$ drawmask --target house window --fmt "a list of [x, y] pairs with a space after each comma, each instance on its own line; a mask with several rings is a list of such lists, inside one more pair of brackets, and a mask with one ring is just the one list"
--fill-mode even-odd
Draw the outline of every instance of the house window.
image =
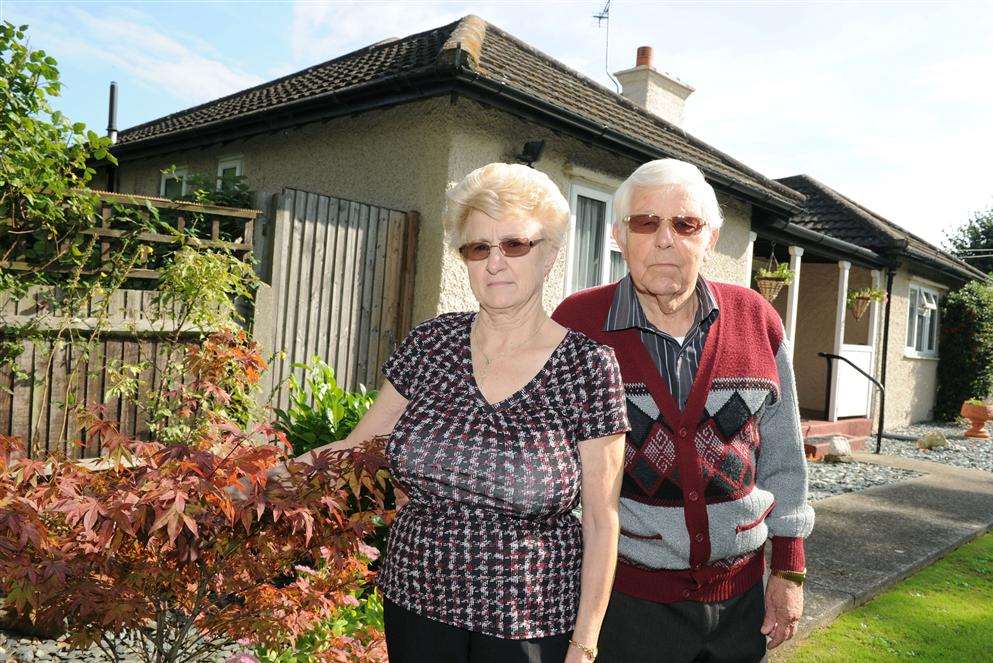
[[232, 188], [234, 184], [234, 178], [239, 177], [243, 175], [243, 158], [240, 156], [221, 158], [218, 164], [217, 175], [217, 190], [224, 190]]
[[910, 355], [937, 357], [937, 343], [939, 326], [939, 292], [914, 283], [910, 288], [906, 347]]
[[186, 194], [186, 181], [188, 176], [188, 172], [186, 168], [178, 168], [173, 172], [163, 172], [161, 176], [160, 185], [160, 196], [164, 198], [175, 198]]
[[573, 212], [567, 280], [568, 293], [614, 281], [624, 276], [628, 271], [619, 248], [611, 236], [612, 212], [612, 196], [605, 192], [577, 184], [572, 187], [571, 206]]

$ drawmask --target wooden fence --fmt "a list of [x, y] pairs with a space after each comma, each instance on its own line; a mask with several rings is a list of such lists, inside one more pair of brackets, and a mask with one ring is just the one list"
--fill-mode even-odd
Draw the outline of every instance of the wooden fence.
[[271, 259], [271, 314], [265, 315], [257, 308], [255, 337], [270, 350], [285, 350], [285, 358], [275, 360], [270, 372], [270, 386], [278, 385], [272, 404], [282, 408], [288, 404], [289, 390], [286, 381], [292, 373], [302, 380], [304, 371], [291, 365], [297, 362], [306, 363], [316, 355], [334, 368], [339, 385], [354, 391], [360, 383], [374, 390], [381, 382], [378, 370], [395, 345], [411, 327], [416, 246], [419, 220], [417, 213], [400, 211], [293, 189], [285, 189], [273, 199], [274, 218]]
[[[55, 316], [46, 304], [53, 294], [51, 288], [35, 287], [19, 300], [0, 295], [0, 337], [11, 327], [30, 321], [40, 322], [41, 339], [24, 341], [24, 350], [15, 361], [18, 371], [28, 376], [19, 380], [10, 367], [0, 367], [0, 434], [16, 436], [29, 442], [29, 455], [36, 458], [59, 452], [75, 457], [93, 457], [101, 455], [100, 439], [88, 439], [66, 402], [72, 400], [86, 406], [104, 404], [107, 419], [119, 422], [121, 432], [139, 438], [149, 429], [132, 398], [108, 394], [113, 383], [110, 374], [116, 362], [145, 365], [137, 378], [157, 390], [169, 350], [166, 338], [178, 330], [182, 339], [200, 331], [184, 323], [184, 310], [161, 311], [153, 305], [154, 289], [119, 289], [106, 296], [91, 296], [84, 309], [68, 320]], [[167, 211], [186, 234], [201, 235], [201, 246], [226, 249], [245, 258], [252, 252], [253, 222], [260, 212], [253, 210], [213, 207], [154, 198], [98, 192], [103, 202], [101, 227], [85, 231], [98, 236], [104, 261], [114, 250], [115, 245], [126, 232], [112, 215], [112, 204], [129, 206], [141, 211], [148, 204]], [[166, 234], [142, 233], [139, 240], [165, 252], [180, 239]], [[127, 277], [153, 284], [161, 272], [141, 267], [130, 271]], [[85, 340], [91, 336], [104, 314], [107, 318], [87, 358], [84, 352]], [[57, 329], [70, 329], [78, 342], [54, 343], [54, 338]], [[0, 265], [11, 271], [30, 271], [31, 265], [15, 262]], [[187, 219], [202, 224], [203, 228], [187, 228]], [[81, 439], [83, 448], [71, 443]]]

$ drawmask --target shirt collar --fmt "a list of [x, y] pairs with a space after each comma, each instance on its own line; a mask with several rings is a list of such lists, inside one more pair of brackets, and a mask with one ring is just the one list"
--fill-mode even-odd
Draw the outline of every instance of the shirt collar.
[[[603, 329], [605, 331], [616, 331], [630, 328], [649, 329], [654, 329], [644, 313], [636, 292], [629, 272], [618, 283]], [[719, 308], [707, 282], [702, 276], [698, 276], [695, 290], [699, 305], [697, 311], [694, 327], [699, 325], [705, 321], [712, 321], [719, 312]]]

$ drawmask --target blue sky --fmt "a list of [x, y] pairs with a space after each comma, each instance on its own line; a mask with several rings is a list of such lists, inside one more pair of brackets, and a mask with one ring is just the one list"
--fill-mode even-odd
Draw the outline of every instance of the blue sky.
[[[694, 134], [770, 177], [807, 173], [932, 242], [942, 242], [943, 232], [993, 204], [993, 2], [644, 2], [616, 0], [611, 5], [608, 60], [610, 72], [633, 66], [636, 46], [652, 45], [657, 68], [671, 72], [697, 89], [687, 102], [685, 127]], [[119, 128], [125, 128], [321, 62], [376, 41], [438, 26], [473, 12], [606, 86], [613, 86], [605, 72], [605, 30], [593, 17], [604, 1], [406, 2], [264, 2], [206, 1], [88, 2], [0, 0], [2, 19], [28, 24], [32, 45], [57, 57], [66, 90], [55, 106], [102, 133], [106, 125], [107, 87], [111, 79], [120, 83]]]

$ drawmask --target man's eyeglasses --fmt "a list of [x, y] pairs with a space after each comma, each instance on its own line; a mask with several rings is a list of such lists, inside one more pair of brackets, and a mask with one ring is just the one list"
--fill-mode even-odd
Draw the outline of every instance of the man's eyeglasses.
[[624, 219], [631, 231], [638, 234], [654, 234], [664, 222], [670, 223], [674, 232], [681, 236], [690, 236], [698, 234], [706, 224], [705, 220], [692, 216], [675, 216], [664, 219], [653, 212], [628, 215]]
[[459, 247], [459, 252], [466, 261], [478, 261], [487, 259], [493, 247], [498, 246], [505, 257], [521, 257], [528, 254], [533, 246], [544, 240], [540, 239], [531, 240], [524, 238], [508, 238], [496, 244], [491, 244], [484, 242], [469, 242]]

